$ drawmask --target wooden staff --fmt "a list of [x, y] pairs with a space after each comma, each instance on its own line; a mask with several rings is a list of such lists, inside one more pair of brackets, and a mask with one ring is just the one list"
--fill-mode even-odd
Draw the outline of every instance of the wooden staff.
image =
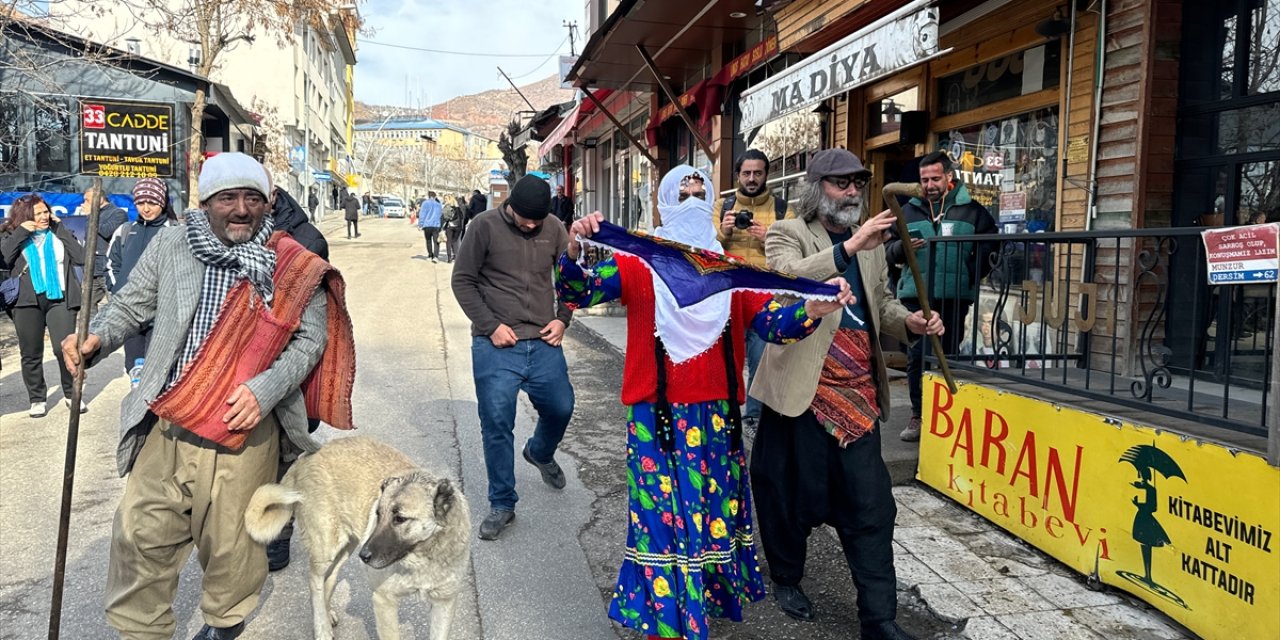
[[[897, 234], [904, 244], [906, 261], [914, 281], [923, 317], [927, 322], [932, 315], [929, 303], [929, 296], [925, 280], [916, 260], [915, 251], [911, 244], [909, 230], [897, 196], [920, 197], [922, 193], [919, 183], [887, 183], [882, 190], [885, 203], [895, 215]], [[937, 335], [929, 335], [932, 348], [938, 359], [942, 374], [951, 393], [955, 394], [958, 390], [949, 368], [940, 340]]]
[[[48, 639], [55, 640], [59, 638], [69, 530], [69, 525], [78, 443], [78, 435], [86, 367], [83, 359], [73, 378], [73, 383], [66, 448], [60, 516], [56, 550], [53, 588], [48, 633]], [[93, 264], [98, 238], [97, 228], [102, 197], [102, 179], [94, 177], [86, 231], [85, 254], [85, 275], [81, 283], [81, 308], [77, 318], [77, 348], [87, 339], [92, 293]], [[58, 357], [62, 357], [60, 345], [55, 345]]]

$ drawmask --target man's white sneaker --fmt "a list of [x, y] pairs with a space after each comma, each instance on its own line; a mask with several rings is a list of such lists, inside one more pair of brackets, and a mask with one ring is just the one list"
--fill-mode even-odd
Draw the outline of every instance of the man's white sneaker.
[[[80, 404], [80, 413], [82, 414], [87, 413], [89, 409], [87, 403], [82, 400]], [[64, 399], [65, 404], [69, 409], [71, 406], [70, 399]]]
[[46, 402], [35, 402], [31, 404], [29, 411], [29, 416], [35, 418], [44, 417], [47, 413]]

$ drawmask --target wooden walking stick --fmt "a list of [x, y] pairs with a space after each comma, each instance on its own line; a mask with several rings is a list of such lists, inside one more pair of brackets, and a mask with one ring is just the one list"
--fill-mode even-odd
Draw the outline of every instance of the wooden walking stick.
[[[904, 254], [915, 285], [923, 317], [927, 322], [933, 315], [929, 305], [929, 296], [925, 280], [916, 260], [915, 251], [910, 245], [911, 240], [908, 227], [900, 205], [896, 196], [920, 197], [922, 193], [919, 183], [887, 183], [882, 190], [884, 201], [895, 216], [897, 234], [905, 245]], [[932, 348], [938, 359], [941, 371], [951, 393], [957, 393], [957, 386], [953, 378], [940, 341], [937, 335], [929, 335]]]
[[[48, 639], [55, 640], [59, 638], [69, 530], [69, 525], [78, 442], [78, 434], [86, 368], [83, 359], [74, 376], [67, 436], [59, 526], [56, 548], [53, 588], [48, 631]], [[85, 275], [81, 283], [81, 309], [77, 319], [77, 347], [87, 339], [93, 280], [93, 259], [99, 237], [97, 231], [102, 195], [102, 181], [100, 177], [93, 180], [93, 199], [89, 204], [89, 213], [86, 230], [85, 254], [86, 260]]]

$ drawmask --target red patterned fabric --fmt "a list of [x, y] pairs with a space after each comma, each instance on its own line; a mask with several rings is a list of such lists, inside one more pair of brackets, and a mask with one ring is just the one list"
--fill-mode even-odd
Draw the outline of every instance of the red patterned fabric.
[[871, 431], [879, 419], [876, 388], [871, 365], [873, 355], [868, 331], [841, 328], [837, 331], [820, 374], [819, 385], [811, 407], [819, 421], [839, 441], [839, 446], [844, 447]]
[[328, 297], [327, 331], [330, 337], [321, 360], [302, 384], [308, 414], [341, 429], [353, 428], [350, 399], [355, 373], [354, 339], [350, 319], [345, 307], [344, 284], [338, 271], [283, 232], [274, 233], [267, 246], [277, 252], [277, 265], [273, 277], [275, 289], [273, 305], [268, 309], [246, 281], [239, 282], [229, 293], [212, 330], [176, 383], [151, 404], [151, 410], [158, 416], [232, 450], [238, 450], [247, 438], [248, 431], [230, 432], [221, 418], [227, 410], [226, 400], [236, 388], [269, 368], [287, 345], [299, 325], [302, 314], [318, 286], [325, 284]]

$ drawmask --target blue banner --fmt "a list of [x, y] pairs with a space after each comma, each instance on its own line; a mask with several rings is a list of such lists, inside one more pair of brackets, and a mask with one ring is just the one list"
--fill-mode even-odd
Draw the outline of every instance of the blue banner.
[[[36, 192], [49, 206], [52, 213], [60, 218], [65, 218], [77, 215], [87, 215], [88, 209], [83, 207], [84, 197], [82, 193], [40, 192]], [[110, 202], [128, 211], [130, 221], [136, 220], [137, 214], [131, 194], [110, 194], [106, 197]], [[14, 201], [31, 192], [0, 192], [0, 218], [7, 217], [8, 211]]]

